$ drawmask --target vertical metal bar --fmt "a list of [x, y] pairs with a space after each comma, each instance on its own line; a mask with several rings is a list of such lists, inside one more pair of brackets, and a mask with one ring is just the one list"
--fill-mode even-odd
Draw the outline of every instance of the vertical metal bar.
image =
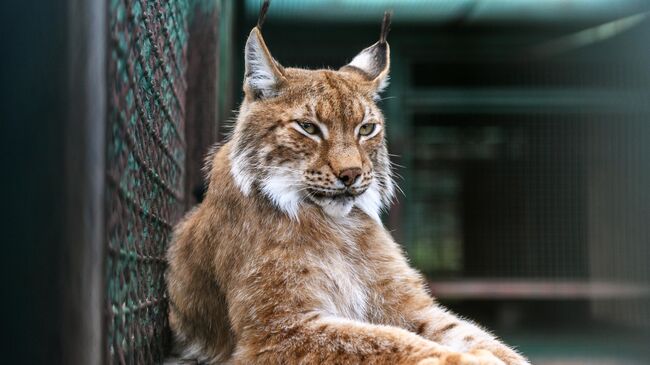
[[[227, 0], [220, 0], [221, 8], [219, 19], [219, 74], [218, 78], [219, 82], [219, 118], [222, 127], [224, 121], [232, 115], [233, 101], [234, 92], [233, 85], [233, 80], [237, 80], [237, 77], [233, 77], [234, 62], [233, 55], [233, 47], [235, 39], [234, 34], [234, 26], [235, 2]], [[218, 138], [223, 138], [223, 128], [220, 128]]]
[[62, 279], [62, 307], [61, 352], [63, 364], [100, 364], [102, 360], [103, 326], [102, 316], [104, 287], [103, 283], [104, 241], [103, 217], [106, 95], [106, 3], [101, 0], [71, 0], [67, 2], [68, 32], [67, 53], [68, 57], [67, 114], [65, 129], [65, 187], [64, 236], [61, 265]]
[[186, 210], [201, 201], [205, 183], [202, 170], [205, 156], [210, 146], [217, 142], [220, 92], [219, 88], [220, 77], [219, 73], [220, 53], [219, 23], [222, 21], [220, 8], [216, 2], [197, 4], [192, 11], [192, 19], [189, 27], [188, 44], [188, 67], [186, 73], [188, 88], [186, 98], [186, 129], [185, 133], [187, 144], [185, 189], [186, 189]]

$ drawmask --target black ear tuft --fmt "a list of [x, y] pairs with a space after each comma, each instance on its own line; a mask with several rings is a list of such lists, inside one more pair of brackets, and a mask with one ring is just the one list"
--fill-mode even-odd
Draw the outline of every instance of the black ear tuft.
[[384, 44], [382, 43], [386, 43], [388, 34], [390, 30], [391, 21], [392, 15], [392, 11], [386, 11], [384, 14], [383, 21], [382, 21], [380, 37], [379, 43]]
[[378, 99], [378, 94], [385, 89], [388, 84], [390, 63], [390, 48], [387, 39], [388, 34], [390, 30], [392, 11], [386, 11], [384, 14], [379, 41], [363, 50], [353, 58], [351, 62], [341, 68], [340, 71], [360, 73], [371, 83], [373, 98]]
[[263, 23], [264, 23], [270, 4], [270, 0], [264, 0], [261, 6], [260, 10], [256, 27], [261, 31]]

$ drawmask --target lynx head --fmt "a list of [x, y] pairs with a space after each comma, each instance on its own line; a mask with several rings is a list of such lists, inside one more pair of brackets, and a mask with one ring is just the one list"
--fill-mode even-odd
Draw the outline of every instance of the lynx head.
[[232, 176], [244, 195], [259, 191], [278, 208], [296, 219], [302, 206], [314, 203], [330, 216], [344, 217], [356, 206], [374, 219], [379, 220], [379, 212], [392, 200], [393, 190], [389, 160], [384, 137], [384, 119], [375, 101], [379, 92], [387, 85], [390, 53], [386, 38], [390, 16], [386, 13], [379, 41], [356, 55], [350, 63], [337, 70], [310, 70], [282, 67], [271, 55], [260, 33], [261, 22], [251, 31], [245, 46], [245, 78], [243, 87], [245, 95], [235, 127], [230, 157]]

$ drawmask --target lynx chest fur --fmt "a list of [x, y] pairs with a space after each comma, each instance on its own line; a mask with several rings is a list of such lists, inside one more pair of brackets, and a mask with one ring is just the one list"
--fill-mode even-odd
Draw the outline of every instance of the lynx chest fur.
[[302, 257], [295, 264], [303, 268], [297, 271], [298, 276], [304, 276], [307, 285], [320, 288], [318, 301], [322, 303], [323, 310], [329, 315], [364, 321], [368, 319], [368, 312], [372, 304], [370, 300], [369, 285], [373, 276], [374, 268], [369, 263], [367, 252], [364, 252], [363, 227], [361, 223], [339, 222], [333, 220], [324, 224], [320, 233], [330, 231], [325, 237], [316, 238], [314, 233], [303, 238], [310, 247], [306, 248]]

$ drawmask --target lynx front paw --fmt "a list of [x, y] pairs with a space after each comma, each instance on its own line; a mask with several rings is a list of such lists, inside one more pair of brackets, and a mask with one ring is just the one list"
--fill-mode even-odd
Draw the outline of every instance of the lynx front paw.
[[426, 359], [419, 361], [417, 365], [507, 365], [487, 350], [476, 350], [469, 353], [452, 353], [441, 356], [443, 357]]
[[508, 365], [531, 365], [529, 361], [515, 351], [504, 346], [497, 346], [488, 350], [484, 349], [476, 349], [470, 352], [471, 353], [475, 354], [479, 352], [486, 352], [493, 356], [497, 357], [504, 363]]

